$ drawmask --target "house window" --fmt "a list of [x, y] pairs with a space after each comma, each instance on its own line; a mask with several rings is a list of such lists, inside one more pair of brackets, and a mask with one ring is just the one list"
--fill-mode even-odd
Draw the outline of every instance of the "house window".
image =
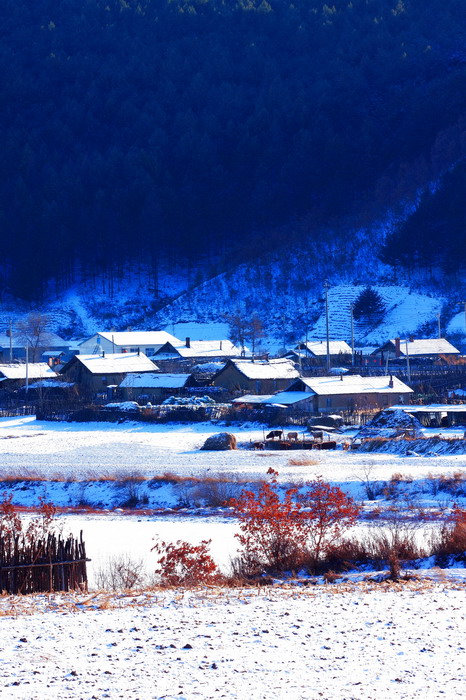
[[155, 349], [156, 348], [146, 348], [145, 354], [149, 356], [154, 355]]
[[327, 408], [331, 408], [332, 406], [332, 399], [331, 397], [327, 397], [326, 400], [326, 406]]
[[137, 352], [138, 350], [138, 348], [130, 348], [130, 352]]

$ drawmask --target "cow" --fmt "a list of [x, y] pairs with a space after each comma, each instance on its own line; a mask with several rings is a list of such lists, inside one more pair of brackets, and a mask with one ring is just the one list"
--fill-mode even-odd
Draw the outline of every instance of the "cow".
[[276, 436], [279, 440], [282, 438], [283, 434], [283, 430], [272, 430], [266, 435], [266, 439], [270, 439], [274, 440]]
[[256, 450], [263, 450], [265, 449], [265, 445], [264, 442], [254, 442], [253, 445], [253, 449]]
[[291, 432], [287, 433], [287, 440], [292, 441], [297, 441], [298, 439], [298, 433], [296, 432]]

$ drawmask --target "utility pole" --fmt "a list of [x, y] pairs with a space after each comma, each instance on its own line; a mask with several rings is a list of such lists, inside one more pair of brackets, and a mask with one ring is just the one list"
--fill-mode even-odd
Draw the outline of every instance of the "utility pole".
[[350, 304], [351, 324], [351, 342], [352, 358], [351, 363], [353, 367], [354, 365], [355, 360], [354, 353], [354, 304]]
[[438, 337], [440, 340], [441, 336], [441, 314], [439, 313], [437, 313], [438, 329]]
[[329, 284], [327, 278], [324, 283], [325, 295], [325, 300], [326, 322], [326, 362], [327, 374], [330, 370], [330, 356], [329, 333], [329, 315], [328, 294]]
[[10, 363], [12, 363], [13, 359], [12, 337], [12, 321], [10, 318], [9, 325], [9, 355]]
[[26, 357], [26, 374], [25, 378], [26, 382], [25, 386], [26, 394], [26, 396], [28, 391], [29, 385], [29, 378], [28, 359], [28, 347], [27, 343], [25, 347]]
[[411, 379], [410, 370], [409, 355], [408, 340], [407, 338], [405, 342], [406, 344], [406, 351], [407, 371], [407, 375], [408, 381], [410, 384]]

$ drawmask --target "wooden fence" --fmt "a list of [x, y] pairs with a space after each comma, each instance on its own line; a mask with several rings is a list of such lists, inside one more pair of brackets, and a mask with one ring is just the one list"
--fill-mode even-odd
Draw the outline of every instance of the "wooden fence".
[[19, 406], [6, 406], [0, 407], [0, 417], [9, 417], [24, 416], [35, 415], [36, 411], [36, 407], [31, 405], [23, 405]]
[[66, 591], [76, 590], [87, 591], [87, 573], [86, 562], [91, 561], [87, 557], [81, 531], [79, 540], [70, 535], [66, 540], [60, 535], [49, 534], [45, 540], [40, 539], [26, 540], [21, 536], [14, 536], [10, 538], [0, 538], [0, 591], [10, 594], [23, 594], [43, 592]]

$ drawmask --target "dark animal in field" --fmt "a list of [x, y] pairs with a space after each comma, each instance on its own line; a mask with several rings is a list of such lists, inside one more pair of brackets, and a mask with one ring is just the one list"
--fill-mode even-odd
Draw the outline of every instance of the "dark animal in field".
[[287, 440], [292, 441], [290, 440], [297, 441], [298, 439], [298, 433], [296, 432], [289, 432], [287, 435]]
[[256, 450], [263, 450], [265, 449], [265, 445], [264, 442], [254, 442], [253, 445], [253, 449]]
[[275, 439], [276, 436], [279, 440], [282, 438], [283, 434], [283, 430], [272, 430], [267, 434], [266, 439]]

